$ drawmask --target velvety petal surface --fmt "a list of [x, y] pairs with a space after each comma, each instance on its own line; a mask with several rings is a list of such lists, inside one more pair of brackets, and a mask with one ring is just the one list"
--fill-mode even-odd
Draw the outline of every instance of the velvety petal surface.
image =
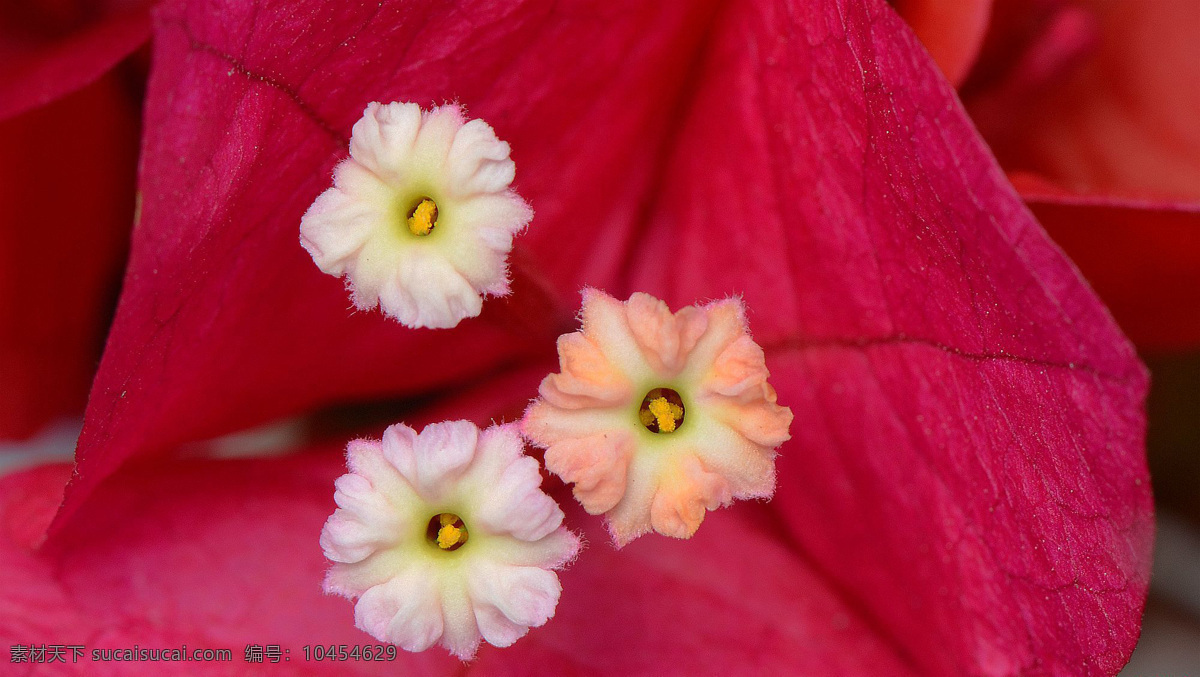
[[973, 130], [951, 90], [892, 10], [875, 2], [806, 3], [784, 1], [727, 6], [674, 154], [629, 284], [679, 304], [741, 292], [782, 402], [794, 410], [793, 440], [780, 449], [778, 490], [773, 503], [810, 560], [841, 586], [924, 674], [1112, 674], [1124, 663], [1136, 640], [1147, 581], [1153, 515], [1144, 454], [1145, 371], [1103, 306], [1029, 214]]
[[[337, 401], [414, 392], [463, 380], [545, 345], [570, 324], [580, 279], [609, 279], [622, 262], [634, 217], [640, 214], [682, 77], [711, 13], [704, 3], [519, 2], [446, 4], [395, 2], [349, 7], [341, 2], [278, 0], [263, 2], [171, 2], [155, 15], [154, 70], [148, 91], [141, 185], [143, 206], [120, 306], [90, 402], [66, 511], [126, 457]], [[426, 106], [454, 99], [485, 120], [512, 146], [517, 189], [538, 215], [513, 252], [514, 302], [490, 301], [482, 317], [450, 331], [409, 331], [377, 313], [354, 313], [341, 282], [319, 272], [297, 241], [300, 216], [329, 182], [332, 166], [346, 154], [348, 132], [368, 101], [408, 100]]]
[[[28, 548], [30, 525], [49, 521], [67, 468], [42, 467], [0, 479], [0, 572], [7, 581], [0, 596], [0, 644], [6, 654], [14, 644], [71, 638], [91, 649], [142, 647], [230, 648], [233, 663], [189, 664], [189, 674], [245, 674], [244, 649], [247, 644], [278, 644], [289, 652], [287, 665], [259, 667], [284, 674], [561, 674], [764, 674], [912, 675], [892, 648], [816, 569], [790, 548], [767, 514], [755, 506], [713, 514], [694, 540], [646, 539], [620, 552], [596, 544], [561, 575], [563, 594], [554, 618], [505, 650], [484, 645], [475, 661], [466, 666], [439, 650], [413, 655], [398, 650], [395, 662], [305, 662], [303, 646], [376, 643], [353, 626], [353, 608], [345, 599], [320, 593], [326, 566], [316, 537], [333, 506], [332, 482], [344, 469], [342, 458], [332, 449], [271, 460], [154, 462], [123, 469], [92, 496], [87, 509], [64, 530], [62, 545], [34, 552]], [[88, 674], [162, 674], [163, 663], [87, 663]], [[577, 512], [567, 518], [572, 528], [589, 519], [591, 542], [606, 540], [595, 519]], [[46, 666], [47, 674], [73, 674], [69, 666]]]
[[116, 295], [134, 212], [138, 116], [137, 104], [120, 77], [112, 73], [78, 91], [40, 108], [0, 121], [0, 439], [28, 437], [59, 416], [77, 417], [82, 413]]
[[[718, 16], [684, 108], [665, 107], [663, 90], [639, 100], [618, 67], [595, 77], [618, 79], [624, 106], [642, 101], [644, 116], [612, 104], [618, 140], [553, 119], [578, 135], [579, 175], [563, 169], [561, 146], [542, 158], [542, 184], [522, 185], [521, 134], [548, 133], [532, 93], [540, 90], [518, 65], [545, 76], [546, 50], [535, 50], [538, 24], [511, 10], [512, 42], [471, 42], [472, 55], [526, 55], [493, 70], [444, 52], [454, 32], [399, 50], [392, 44], [370, 64], [379, 80], [349, 85], [361, 52], [328, 72], [311, 59], [357, 48], [335, 27], [315, 38], [280, 9], [215, 26], [182, 9], [160, 15], [159, 74], [151, 89], [151, 115], [192, 118], [147, 143], [146, 203], [127, 294], [85, 430], [74, 502], [129, 453], [344, 397], [413, 391], [477, 372], [502, 357], [452, 349], [489, 344], [490, 335], [442, 333], [425, 345], [381, 325], [352, 331], [332, 311], [319, 322], [314, 309], [346, 302], [337, 285], [282, 254], [294, 220], [324, 183], [311, 177], [313, 162], [329, 167], [345, 143], [338, 133], [361, 111], [341, 110], [340, 86], [374, 98], [372, 83], [412, 98], [443, 96], [429, 72], [521, 99], [527, 119], [463, 85], [462, 100], [513, 144], [520, 191], [552, 224], [572, 213], [611, 228], [530, 229], [528, 254], [553, 285], [584, 279], [603, 286], [620, 257], [578, 263], [589, 246], [630, 242], [629, 224], [640, 218], [624, 286], [654, 292], [676, 306], [741, 292], [784, 402], [795, 411], [794, 440], [782, 449], [777, 507], [784, 521], [750, 516], [776, 542], [792, 537], [808, 565], [772, 574], [779, 554], [744, 541], [761, 530], [706, 525], [721, 541], [711, 563], [747, 550], [754, 566], [720, 565], [719, 587], [692, 587], [669, 603], [647, 595], [648, 631], [702, 627], [692, 652], [736, 629], [760, 629], [732, 647], [752, 646], [779, 624], [797, 621], [771, 649], [800, 661], [826, 646], [835, 662], [867, 657], [871, 673], [1010, 674], [1045, 672], [1112, 673], [1132, 649], [1145, 588], [1150, 536], [1149, 486], [1142, 455], [1144, 372], [1108, 314], [1028, 214], [970, 127], [949, 88], [896, 15], [880, 2], [802, 2], [728, 3]], [[629, 153], [660, 142], [644, 121], [680, 118], [653, 192], [617, 190], [655, 172], [654, 153]], [[265, 488], [303, 476], [240, 468], [196, 489], [215, 525], [212, 492], [266, 475]], [[742, 573], [751, 579], [730, 604], [754, 600], [753, 610], [676, 615], [672, 603], [720, 600]], [[106, 514], [104, 492], [39, 557], [87, 542], [83, 529]], [[585, 114], [608, 91], [570, 69], [554, 69]], [[806, 600], [841, 623], [855, 634], [845, 645], [791, 612]], [[579, 612], [594, 632], [593, 607], [629, 624], [613, 587], [576, 613], [565, 598], [555, 623]], [[570, 661], [549, 626], [512, 649]], [[652, 544], [651, 561], [687, 560], [688, 571], [710, 576], [683, 545]], [[649, 652], [692, 666], [672, 643], [610, 659], [635, 671]], [[635, 54], [576, 30], [558, 40], [632, 60]], [[691, 52], [679, 44], [657, 43], [662, 63], [683, 71]], [[444, 65], [431, 71], [396, 66], [415, 53]], [[356, 22], [406, 26], [387, 7]], [[646, 590], [643, 563], [620, 589]], [[619, 8], [588, 26], [624, 26]], [[854, 674], [855, 665], [817, 663], [825, 673]], [[323, 133], [329, 142], [317, 151], [298, 140]], [[202, 483], [200, 467], [179, 476]], [[210, 539], [225, 548], [233, 531]], [[154, 495], [135, 485], [128, 496]], [[154, 590], [149, 604], [172, 595]], [[589, 186], [581, 196], [562, 186]]]
[[144, 43], [150, 36], [149, 2], [144, 0], [110, 0], [102, 2], [71, 0], [60, 2], [32, 1], [7, 4], [0, 10], [0, 120], [37, 108], [93, 82]]
[[1070, 4], [1048, 0], [1008, 0], [996, 4], [996, 21], [980, 63], [961, 93], [976, 123], [1043, 224], [1074, 261], [1112, 309], [1119, 323], [1141, 349], [1155, 351], [1188, 348], [1200, 344], [1200, 334], [1195, 323], [1194, 272], [1200, 264], [1200, 131], [1195, 112], [1200, 109], [1200, 51], [1193, 36], [1200, 27], [1200, 6], [1185, 0], [1125, 3], [1087, 2]]

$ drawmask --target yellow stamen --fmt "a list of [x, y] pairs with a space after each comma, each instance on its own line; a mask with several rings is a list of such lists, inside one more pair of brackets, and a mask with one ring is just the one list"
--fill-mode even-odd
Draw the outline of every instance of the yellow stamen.
[[[445, 524], [438, 530], [437, 543], [440, 548], [444, 550], [448, 550], [459, 543], [463, 533], [461, 529], [457, 528], [452, 524]], [[443, 515], [443, 521], [446, 516]]]
[[649, 403], [648, 408], [649, 412], [653, 415], [656, 421], [660, 432], [668, 433], [676, 431], [677, 422], [683, 415], [683, 409], [677, 405], [671, 403], [664, 397], [659, 397], [654, 399]]
[[438, 548], [444, 551], [454, 551], [466, 544], [469, 538], [469, 533], [467, 527], [458, 515], [451, 513], [441, 513], [431, 518], [426, 529], [426, 537], [431, 544], [435, 544]]
[[432, 199], [427, 198], [423, 198], [420, 203], [416, 206], [407, 220], [407, 224], [410, 231], [413, 235], [422, 236], [428, 235], [432, 230], [436, 224], [438, 213], [438, 208]]

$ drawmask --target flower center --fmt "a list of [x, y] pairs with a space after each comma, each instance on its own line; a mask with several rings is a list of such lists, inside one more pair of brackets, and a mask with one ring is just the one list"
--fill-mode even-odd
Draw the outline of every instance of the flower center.
[[441, 513], [432, 517], [428, 523], [426, 533], [427, 540], [443, 551], [453, 551], [463, 546], [468, 541], [468, 531], [462, 519], [454, 513]]
[[658, 387], [650, 390], [642, 401], [639, 411], [639, 419], [645, 427], [652, 432], [659, 433], [671, 433], [677, 430], [683, 423], [685, 415], [682, 398], [674, 389]]
[[436, 226], [438, 215], [438, 208], [435, 202], [429, 197], [423, 197], [409, 210], [407, 221], [409, 231], [415, 236], [427, 236]]

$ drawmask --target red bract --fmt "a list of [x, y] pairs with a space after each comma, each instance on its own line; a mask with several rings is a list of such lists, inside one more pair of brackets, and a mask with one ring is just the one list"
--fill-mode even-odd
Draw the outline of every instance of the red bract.
[[119, 76], [112, 74], [52, 103], [0, 121], [0, 309], [4, 321], [0, 328], [0, 439], [27, 437], [56, 417], [82, 413], [115, 297], [133, 215], [138, 107]]
[[117, 73], [104, 74], [149, 38], [149, 17], [141, 2], [33, 2], [7, 3], [0, 11], [0, 210], [0, 262], [0, 315], [6, 319], [0, 334], [0, 439], [28, 437], [58, 416], [77, 415], [82, 411], [116, 293], [133, 214], [138, 110], [128, 82]]
[[1086, 276], [1089, 283], [1112, 310], [1117, 320], [1141, 349], [1154, 352], [1193, 349], [1200, 344], [1200, 250], [1200, 201], [1170, 203], [1126, 199], [1080, 198], [1028, 182], [1019, 176], [1013, 178], [1035, 215]]
[[0, 9], [0, 119], [11, 117], [49, 103], [96, 80], [145, 42], [149, 35], [148, 0], [68, 0], [64, 2], [31, 0], [20, 3], [9, 3]]
[[[1200, 49], [1193, 36], [1200, 23], [1200, 6], [1186, 0], [1124, 3], [1050, 0], [1003, 0], [995, 3], [992, 25], [980, 57], [961, 92], [975, 123], [1052, 237], [1063, 246], [1109, 305], [1117, 319], [1140, 347], [1152, 350], [1187, 348], [1200, 344], [1200, 324], [1192, 319], [1200, 303], [1200, 131], [1195, 119], [1200, 102]], [[943, 35], [975, 34], [978, 22], [971, 17]], [[943, 42], [932, 38], [929, 49], [937, 54]], [[956, 62], [946, 73], [959, 73], [963, 66]], [[912, 14], [922, 37], [920, 13]]]
[[[217, 13], [195, 3], [163, 8], [156, 18], [155, 64], [147, 98], [142, 217], [108, 351], [95, 384], [80, 448], [81, 469], [68, 499], [68, 509], [128, 456], [332, 402], [381, 395], [411, 394], [465, 380], [530, 351], [550, 347], [573, 313], [577, 286], [587, 280], [612, 280], [646, 198], [678, 84], [708, 15], [673, 5], [650, 14], [599, 7], [561, 17], [538, 3], [457, 8], [402, 3], [354, 10], [316, 3], [305, 11], [249, 5]], [[331, 168], [346, 153], [347, 133], [368, 100], [410, 100], [426, 104], [439, 99], [458, 99], [513, 145], [520, 190], [548, 226], [533, 229], [517, 246], [515, 296], [528, 309], [531, 297], [552, 305], [526, 312], [490, 303], [490, 318], [445, 332], [412, 332], [378, 314], [351, 314], [342, 282], [320, 274], [298, 243], [299, 217], [328, 182]], [[548, 67], [544, 55], [588, 64], [586, 69]], [[329, 20], [329, 30], [313, 36], [310, 27]], [[639, 27], [647, 20], [657, 27], [644, 39]]]
[[[1036, 173], [1077, 194], [1172, 201], [1200, 201], [1200, 132], [1193, 118], [1200, 102], [1200, 47], [1194, 39], [1194, 27], [1200, 23], [1200, 5], [1183, 0], [1143, 3], [1117, 3], [1089, 0], [1052, 9], [1043, 21], [1026, 26], [1025, 47], [1008, 55], [1009, 64], [980, 64], [1000, 71], [990, 86], [967, 84], [968, 104], [1002, 163], [1011, 170]], [[1012, 22], [1004, 13], [1024, 10], [1029, 0], [1011, 1], [997, 4], [1002, 24]], [[1003, 55], [997, 50], [990, 58], [998, 61]]]
[[[46, 548], [30, 553], [31, 534], [13, 539], [3, 556], [30, 594], [9, 604], [51, 608], [82, 634], [116, 622], [115, 644], [201, 637], [215, 646], [279, 641], [290, 646], [293, 666], [338, 671], [396, 666], [300, 664], [302, 643], [359, 643], [348, 604], [318, 597], [322, 566], [316, 539], [342, 461], [332, 452], [261, 461], [173, 461], [161, 454], [178, 443], [340, 401], [473, 387], [410, 419], [513, 417], [552, 367], [555, 334], [572, 327], [578, 285], [591, 284], [621, 296], [639, 288], [679, 305], [741, 293], [783, 402], [794, 411], [793, 440], [781, 449], [778, 492], [770, 507], [744, 506], [712, 515], [692, 542], [647, 537], [617, 554], [597, 539], [566, 574], [558, 616], [508, 650], [485, 649], [471, 670], [508, 673], [532, 664], [553, 672], [916, 674], [1113, 674], [1136, 641], [1148, 570], [1152, 510], [1143, 454], [1145, 373], [1106, 311], [1025, 210], [916, 40], [883, 2], [617, 3], [471, 3], [450, 9], [396, 3], [359, 10], [336, 3], [290, 1], [240, 7], [176, 3], [158, 12], [143, 169], [144, 209], [118, 315], [90, 403], [75, 476]], [[376, 314], [352, 315], [341, 283], [316, 271], [297, 243], [298, 220], [345, 151], [346, 132], [369, 100], [460, 101], [513, 145], [518, 189], [538, 214], [518, 245], [514, 295], [452, 331], [409, 331]], [[27, 474], [6, 481], [27, 495], [57, 497], [56, 476]], [[458, 667], [437, 654], [401, 657], [404, 670], [437, 672]], [[36, 629], [7, 620], [3, 637], [37, 642]]]

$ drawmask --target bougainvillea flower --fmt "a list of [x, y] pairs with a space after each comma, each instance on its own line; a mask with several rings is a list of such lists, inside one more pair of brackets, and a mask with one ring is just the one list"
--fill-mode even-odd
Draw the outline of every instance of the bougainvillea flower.
[[[176, 1], [157, 10], [142, 166], [143, 208], [121, 301], [92, 395], [71, 484], [42, 550], [29, 551], [41, 528], [5, 550], [6, 591], [3, 636], [39, 641], [41, 622], [91, 635], [210, 638], [215, 643], [288, 641], [295, 659], [312, 637], [362, 643], [342, 600], [320, 598], [324, 561], [314, 537], [333, 508], [328, 487], [342, 471], [337, 452], [252, 461], [169, 460], [177, 444], [337, 403], [418, 395], [439, 410], [406, 421], [516, 419], [554, 365], [554, 339], [573, 328], [579, 288], [589, 284], [623, 298], [641, 289], [675, 307], [741, 294], [776, 387], [797, 421], [777, 460], [777, 491], [767, 507], [747, 500], [710, 515], [691, 541], [645, 537], [620, 550], [595, 546], [562, 576], [563, 593], [553, 621], [505, 650], [482, 645], [475, 670], [512, 673], [531, 663], [559, 673], [747, 670], [836, 674], [1113, 674], [1136, 641], [1148, 574], [1152, 512], [1143, 448], [1146, 374], [1107, 311], [1023, 206], [943, 79], [899, 17], [881, 1], [690, 3], [516, 1], [377, 5], [291, 1], [213, 6]], [[514, 292], [450, 331], [410, 330], [378, 313], [349, 313], [341, 282], [318, 271], [296, 241], [297, 224], [346, 150], [350, 128], [370, 101], [460, 102], [511, 144], [520, 193], [539, 214], [512, 251]], [[55, 506], [62, 498], [61, 473], [31, 471], [6, 481], [3, 498], [21, 492], [27, 505]], [[454, 658], [426, 651], [401, 667], [413, 673], [460, 669]], [[392, 665], [313, 666], [315, 671], [386, 670]], [[566, 518], [594, 534], [594, 519], [579, 511]], [[4, 523], [30, 521], [14, 507]], [[438, 398], [450, 391], [475, 404]]]
[[[1155, 350], [1200, 346], [1200, 313], [1180, 311], [1200, 307], [1200, 127], [1195, 121], [1200, 104], [1200, 49], [1194, 39], [1195, 26], [1200, 25], [1200, 5], [1186, 0], [1123, 3], [1098, 1], [1004, 0], [995, 2], [985, 44], [960, 92], [979, 129], [1035, 214], [1106, 301], [1120, 324], [1141, 348]], [[935, 56], [979, 29], [977, 18], [962, 11], [936, 13], [946, 30], [922, 30], [930, 21], [918, 4], [901, 9]], [[948, 65], [938, 58], [949, 78], [964, 71], [961, 60]]]
[[474, 656], [481, 640], [504, 648], [552, 617], [562, 588], [553, 570], [573, 559], [579, 548], [578, 538], [562, 526], [563, 512], [542, 490], [538, 461], [525, 455], [519, 432], [513, 426], [491, 427], [481, 433], [470, 421], [431, 424], [419, 433], [399, 423], [386, 429], [381, 441], [356, 440], [346, 450], [350, 473], [337, 479], [335, 497], [338, 507], [320, 534], [325, 556], [335, 562], [324, 582], [325, 591], [355, 598], [355, 625], [378, 639], [418, 652], [438, 643], [463, 660]]
[[411, 327], [450, 328], [482, 311], [482, 295], [503, 296], [509, 292], [506, 258], [514, 235], [526, 226], [532, 216], [527, 204], [508, 188], [516, 172], [508, 144], [498, 140], [492, 128], [481, 120], [466, 121], [459, 106], [445, 106], [423, 113], [415, 103], [371, 104], [354, 127], [350, 142], [350, 157], [335, 168], [334, 186], [321, 194], [301, 219], [301, 242], [322, 272], [345, 276], [356, 307], [365, 310], [380, 306], [386, 314]]
[[790, 410], [777, 404], [762, 350], [749, 335], [742, 303], [733, 298], [700, 307], [688, 306], [673, 314], [664, 302], [639, 292], [623, 303], [596, 289], [583, 292], [582, 329], [558, 338], [560, 372], [546, 377], [524, 418], [523, 431], [535, 444], [546, 448], [546, 468], [574, 485], [574, 494], [590, 514], [603, 514], [618, 548], [650, 530], [678, 538], [691, 538], [708, 511], [728, 504], [735, 498], [770, 498], [775, 488], [774, 450], [789, 438]]
[[[257, 667], [301, 675], [434, 675], [538, 672], [562, 675], [760, 672], [865, 675], [913, 673], [854, 607], [823, 584], [823, 574], [760, 524], [765, 516], [735, 509], [715, 514], [692, 541], [645, 538], [618, 553], [608, 547], [592, 547], [561, 575], [564, 593], [553, 620], [505, 649], [484, 645], [468, 667], [443, 651], [397, 652], [393, 660], [306, 661], [304, 647], [376, 644], [355, 626], [343, 599], [323, 594], [318, 584], [328, 564], [312, 542], [329, 510], [329, 488], [341, 465], [336, 448], [320, 448], [276, 460], [197, 460], [142, 465], [123, 473], [97, 492], [98, 506], [68, 528], [69, 548], [50, 547], [34, 553], [15, 539], [48, 522], [69, 467], [53, 466], [0, 478], [0, 510], [6, 527], [0, 540], [0, 564], [6, 575], [5, 593], [20, 590], [20, 598], [5, 597], [0, 619], [0, 660], [14, 643], [69, 635], [89, 638], [88, 648], [180, 646], [233, 649], [234, 663], [204, 665], [213, 672], [244, 673], [256, 667], [242, 662], [245, 644], [275, 644], [289, 649], [289, 661]], [[106, 674], [103, 664], [90, 663], [89, 674], [162, 675], [164, 663], [122, 663]], [[20, 617], [9, 611], [38, 609]]]

